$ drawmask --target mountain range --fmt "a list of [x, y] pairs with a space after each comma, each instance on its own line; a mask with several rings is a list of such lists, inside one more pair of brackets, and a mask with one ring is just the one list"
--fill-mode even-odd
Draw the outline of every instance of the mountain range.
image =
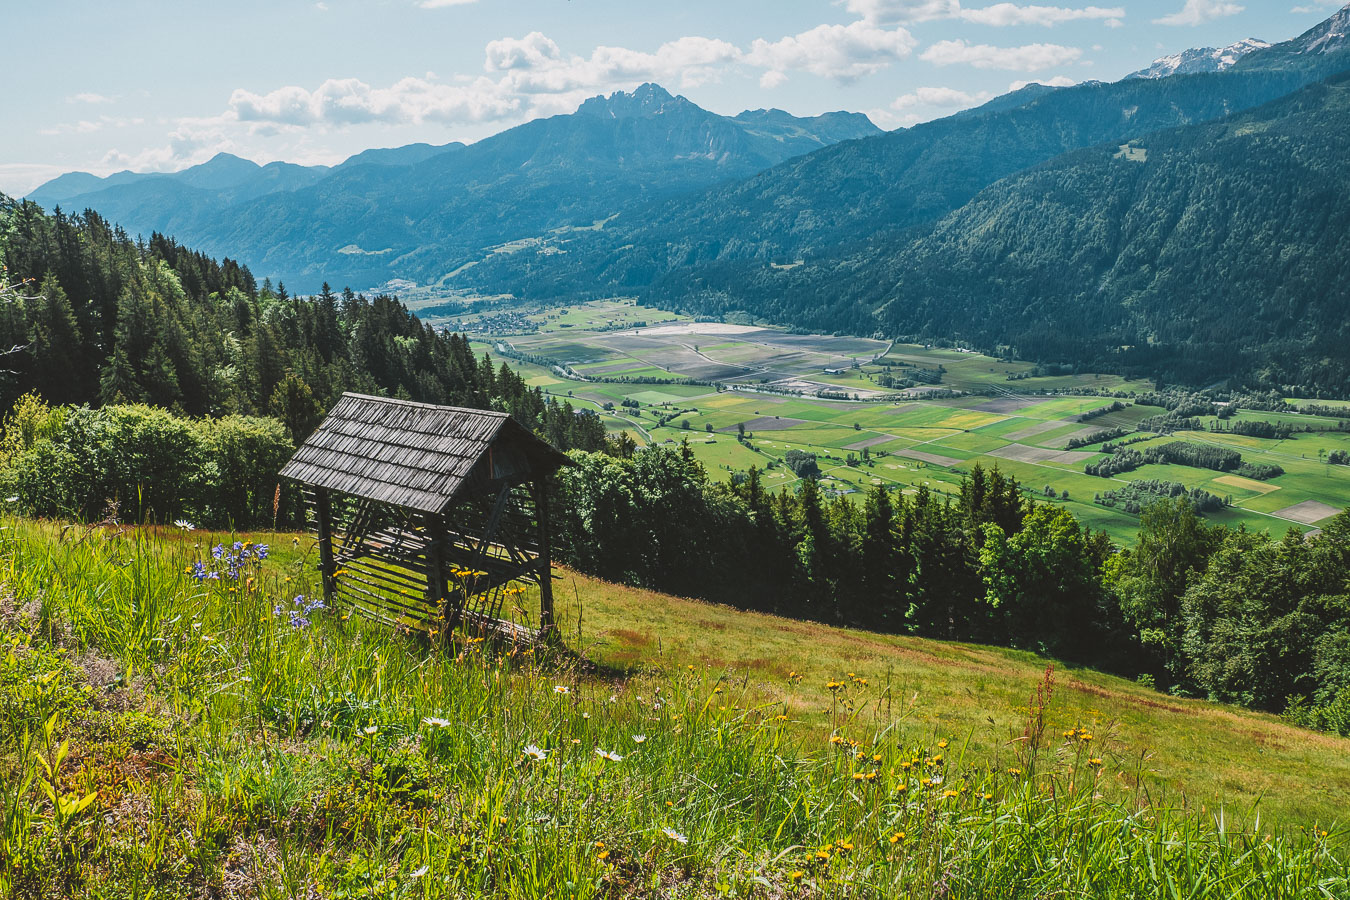
[[1296, 39], [1250, 52], [1222, 71], [1023, 90], [950, 118], [814, 152], [744, 180], [656, 204], [610, 223], [603, 232], [561, 239], [522, 259], [485, 258], [459, 281], [535, 298], [634, 291], [651, 303], [696, 314], [766, 320], [817, 330], [970, 342], [973, 346], [1083, 367], [1123, 369], [1195, 382], [1237, 373], [1275, 383], [1350, 391], [1350, 290], [1341, 274], [1347, 223], [1342, 216], [1350, 154], [1336, 139], [1345, 122], [1339, 73], [1350, 70], [1349, 7]]
[[396, 277], [444, 275], [489, 247], [535, 235], [586, 228], [645, 202], [752, 175], [789, 158], [836, 143], [882, 133], [865, 115], [840, 111], [803, 119], [775, 109], [747, 111], [733, 117], [714, 114], [651, 83], [632, 91], [589, 99], [575, 113], [535, 120], [473, 144], [418, 145], [361, 153], [332, 168], [274, 163], [263, 166], [225, 154], [175, 174], [118, 173], [101, 180], [85, 173], [66, 174], [37, 188], [28, 198], [49, 208], [94, 209], [133, 233], [165, 232], [213, 253], [244, 259], [256, 269], [308, 289], [325, 280], [369, 287]]
[[[160, 230], [310, 291], [322, 280], [370, 288], [400, 277], [448, 290], [550, 300], [626, 293], [688, 312], [777, 322], [815, 330], [950, 339], [1064, 364], [1130, 367], [1194, 379], [1241, 369], [1268, 378], [1350, 386], [1350, 340], [1336, 344], [1348, 304], [1339, 274], [1344, 231], [1338, 195], [1350, 156], [1326, 131], [1343, 130], [1343, 72], [1350, 69], [1349, 5], [1304, 35], [1272, 46], [1256, 40], [1179, 54], [1115, 83], [1091, 82], [1060, 88], [1032, 85], [941, 120], [884, 133], [857, 113], [803, 119], [772, 109], [721, 117], [652, 85], [586, 101], [574, 114], [533, 121], [474, 144], [370, 151], [333, 168], [261, 165], [225, 156], [175, 175], [63, 176], [33, 193], [41, 202], [93, 208], [134, 231]], [[1291, 351], [1303, 341], [1327, 351], [1313, 364]]]

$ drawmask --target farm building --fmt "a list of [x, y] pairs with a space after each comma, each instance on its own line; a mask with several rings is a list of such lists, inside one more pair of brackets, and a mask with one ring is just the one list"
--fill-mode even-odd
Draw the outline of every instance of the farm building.
[[461, 625], [522, 640], [535, 636], [527, 615], [502, 616], [508, 602], [515, 608], [524, 582], [537, 583], [541, 597], [537, 624], [540, 634], [553, 628], [547, 477], [570, 460], [503, 412], [424, 404], [346, 393], [280, 472], [304, 487], [317, 537], [325, 601], [381, 623], [437, 635]]

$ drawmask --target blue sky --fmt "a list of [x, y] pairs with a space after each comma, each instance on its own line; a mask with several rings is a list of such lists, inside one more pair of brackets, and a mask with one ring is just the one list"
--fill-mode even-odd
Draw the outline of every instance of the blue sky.
[[1332, 13], [1344, 0], [1018, 0], [688, 0], [662, 4], [615, 0], [147, 0], [52, 0], [12, 5], [5, 13], [9, 42], [5, 127], [0, 130], [0, 190], [18, 195], [62, 171], [173, 171], [225, 150], [262, 162], [335, 163], [361, 149], [415, 142], [473, 141], [533, 117], [573, 111], [583, 98], [653, 80], [713, 111], [731, 114], [747, 108], [778, 107], [803, 116], [841, 108], [865, 112], [885, 129], [947, 115], [1029, 80], [1047, 83], [1116, 79], [1162, 55], [1197, 46], [1222, 46], [1250, 36], [1274, 42], [1297, 35]]

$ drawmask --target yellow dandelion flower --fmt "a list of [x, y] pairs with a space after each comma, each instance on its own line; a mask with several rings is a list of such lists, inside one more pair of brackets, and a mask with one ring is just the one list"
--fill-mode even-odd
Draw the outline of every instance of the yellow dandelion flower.
[[905, 839], [905, 832], [899, 831], [892, 835], [889, 840], [890, 844], [896, 844], [901, 841]]

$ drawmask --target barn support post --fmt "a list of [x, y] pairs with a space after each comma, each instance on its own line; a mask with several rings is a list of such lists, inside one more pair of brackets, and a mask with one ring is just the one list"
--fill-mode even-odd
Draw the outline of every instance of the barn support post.
[[537, 560], [541, 607], [540, 616], [540, 634], [545, 639], [550, 639], [555, 629], [554, 606], [552, 588], [552, 566], [550, 544], [551, 535], [550, 530], [547, 483], [545, 478], [537, 478], [532, 485], [536, 510], [538, 533], [538, 556]]
[[426, 550], [426, 580], [427, 588], [426, 601], [429, 607], [438, 613], [437, 626], [440, 630], [441, 639], [448, 637], [448, 632], [456, 624], [448, 620], [448, 589], [445, 570], [446, 565], [445, 548], [448, 540], [444, 518], [440, 513], [426, 516], [426, 531], [428, 539]]
[[314, 494], [317, 532], [318, 538], [321, 581], [324, 603], [330, 609], [334, 609], [335, 599], [335, 568], [333, 550], [332, 515], [331, 502], [327, 489], [316, 488]]

